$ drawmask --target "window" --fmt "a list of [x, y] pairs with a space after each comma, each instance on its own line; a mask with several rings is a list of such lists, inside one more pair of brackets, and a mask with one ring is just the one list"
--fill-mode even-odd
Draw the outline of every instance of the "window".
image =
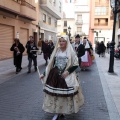
[[51, 25], [51, 17], [48, 17], [48, 24]]
[[82, 32], [82, 27], [77, 27], [77, 32]]
[[82, 19], [82, 15], [77, 15], [77, 20], [81, 20]]
[[57, 27], [57, 21], [55, 19], [55, 27]]
[[64, 21], [64, 27], [67, 27], [67, 21]]
[[95, 0], [95, 3], [98, 4], [109, 4], [109, 0]]
[[67, 36], [67, 29], [63, 29], [63, 32], [66, 33]]
[[108, 7], [95, 7], [95, 15], [108, 15]]
[[43, 22], [46, 22], [46, 16], [47, 15], [43, 14]]

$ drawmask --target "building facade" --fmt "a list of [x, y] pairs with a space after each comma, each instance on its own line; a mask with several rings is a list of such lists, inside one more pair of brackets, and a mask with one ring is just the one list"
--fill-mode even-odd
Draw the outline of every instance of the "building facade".
[[75, 29], [76, 33], [74, 34], [78, 34], [83, 37], [88, 37], [89, 35], [89, 23], [90, 11], [88, 2], [76, 2], [75, 5], [74, 13], [75, 17], [75, 25], [76, 25]]
[[[39, 27], [38, 29], [37, 12], [38, 0], [0, 0], [0, 60], [3, 59], [5, 59], [13, 57], [13, 55], [11, 51], [10, 50], [11, 45], [14, 43], [14, 38], [19, 38], [21, 43], [25, 46], [25, 45], [28, 40], [30, 35], [34, 36], [34, 38], [36, 41], [37, 43], [37, 34]], [[26, 54], [26, 52], [23, 53]]]
[[57, 21], [57, 35], [58, 39], [61, 35], [68, 35], [69, 37], [69, 31], [68, 27], [70, 27], [71, 28], [70, 33], [70, 39], [74, 39], [75, 31], [75, 19], [73, 18], [64, 18], [62, 19]]
[[89, 5], [90, 3], [90, 19], [89, 36], [90, 42], [91, 40], [93, 44], [97, 41], [104, 41], [105, 44], [105, 46], [108, 41], [111, 41], [112, 37], [113, 19], [112, 21], [110, 17], [111, 15], [111, 13], [110, 0], [90, 0], [89, 3], [90, 1]]
[[53, 40], [54, 43], [57, 39], [57, 20], [62, 18], [63, 14], [62, 9], [62, 0], [40, 0], [40, 14], [39, 21], [40, 31], [39, 38], [43, 40], [47, 39], [48, 40]]

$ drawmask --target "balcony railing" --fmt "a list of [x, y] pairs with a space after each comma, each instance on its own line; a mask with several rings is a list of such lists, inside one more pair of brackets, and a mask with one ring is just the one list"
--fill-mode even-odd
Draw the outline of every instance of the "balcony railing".
[[95, 6], [99, 5], [98, 6], [100, 5], [109, 6], [109, 1], [106, 0], [105, 2], [99, 1], [101, 2], [95, 2]]
[[35, 7], [29, 3], [24, 0], [21, 0], [21, 5], [26, 6], [34, 10], [36, 10], [36, 7]]

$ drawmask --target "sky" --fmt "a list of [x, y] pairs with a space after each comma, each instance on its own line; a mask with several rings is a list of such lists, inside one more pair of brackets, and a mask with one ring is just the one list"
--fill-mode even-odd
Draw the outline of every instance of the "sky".
[[[63, 0], [63, 11], [65, 12], [66, 16], [66, 18], [74, 18], [74, 3], [73, 5], [74, 0], [71, 0], [73, 2], [71, 3], [70, 4], [70, 0], [65, 0]], [[86, 4], [90, 1], [88, 0], [76, 0], [78, 4], [82, 5], [85, 4]], [[66, 3], [67, 2], [69, 3]]]

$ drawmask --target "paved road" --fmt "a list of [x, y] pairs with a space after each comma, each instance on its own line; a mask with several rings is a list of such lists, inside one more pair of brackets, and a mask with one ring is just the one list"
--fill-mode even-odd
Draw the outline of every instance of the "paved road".
[[[29, 74], [25, 73], [15, 76], [9, 80], [8, 80], [0, 85], [0, 120], [51, 120], [53, 116], [52, 114], [45, 113], [42, 109], [43, 98], [42, 85], [41, 81], [40, 81], [37, 73], [35, 72], [31, 72], [33, 73]], [[95, 62], [92, 67], [85, 71], [78, 73], [79, 78], [80, 78], [84, 96], [85, 98], [85, 104], [77, 114], [68, 115], [63, 119], [68, 120], [110, 120], [109, 117], [108, 111], [103, 92], [98, 71], [96, 64]], [[42, 65], [40, 67], [40, 71], [43, 72], [46, 66]]]

